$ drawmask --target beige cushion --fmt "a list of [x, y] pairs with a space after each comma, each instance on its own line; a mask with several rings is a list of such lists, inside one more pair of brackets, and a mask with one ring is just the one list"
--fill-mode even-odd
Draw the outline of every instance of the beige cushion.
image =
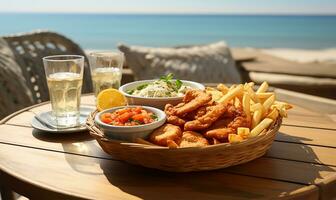
[[127, 65], [131, 68], [134, 73], [135, 79], [139, 80], [157, 78], [162, 75], [170, 73], [174, 73], [176, 78], [201, 82], [225, 82], [236, 83], [241, 82], [241, 78], [229, 49], [225, 42], [220, 42], [207, 45], [173, 48], [158, 48], [134, 46], [119, 45], [119, 49], [125, 54]]

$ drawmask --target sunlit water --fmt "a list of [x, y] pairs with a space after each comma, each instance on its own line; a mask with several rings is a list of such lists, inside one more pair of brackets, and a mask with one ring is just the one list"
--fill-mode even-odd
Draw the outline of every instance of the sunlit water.
[[36, 29], [47, 29], [59, 32], [69, 37], [78, 43], [84, 48], [89, 49], [114, 49], [119, 42], [131, 44], [155, 46], [174, 46], [207, 43], [225, 39], [231, 46], [270, 47], [297, 48], [327, 48], [336, 47], [336, 16], [244, 16], [236, 15], [232, 16], [228, 15], [191, 15], [187, 16], [179, 15], [136, 15], [80, 14], [0, 14], [0, 35], [30, 31]]

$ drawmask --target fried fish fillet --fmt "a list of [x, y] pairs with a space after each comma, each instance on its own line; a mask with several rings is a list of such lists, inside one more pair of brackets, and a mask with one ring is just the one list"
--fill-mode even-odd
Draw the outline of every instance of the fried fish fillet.
[[187, 114], [184, 118], [184, 119], [188, 120], [188, 121], [197, 119], [202, 116], [206, 114], [208, 106], [202, 106], [197, 109], [188, 113]]
[[229, 134], [236, 134], [237, 132], [237, 128], [240, 127], [248, 127], [248, 129], [251, 125], [251, 121], [246, 118], [247, 117], [241, 116], [239, 116], [235, 118], [224, 127], [219, 128], [221, 127], [218, 124], [218, 126], [211, 129], [212, 126], [210, 127], [208, 131], [205, 132], [204, 136], [210, 139], [210, 138], [214, 138], [222, 142], [226, 142]]
[[228, 125], [228, 127], [233, 129], [236, 130], [237, 130], [238, 127], [245, 127], [250, 128], [251, 126], [251, 120], [247, 119], [247, 116], [246, 118], [244, 114], [243, 116], [239, 116], [233, 119]]
[[221, 128], [225, 128], [231, 123], [233, 119], [231, 118], [223, 118], [216, 120], [210, 127], [206, 129], [206, 131], [209, 130], [217, 129]]
[[200, 134], [196, 132], [190, 131], [186, 131], [182, 133], [184, 134], [183, 135], [179, 147], [200, 147], [209, 145], [209, 144], [206, 138], [205, 138]]
[[227, 106], [227, 110], [224, 114], [223, 117], [230, 118], [235, 118], [235, 117], [243, 115], [243, 109], [241, 107], [237, 108], [232, 104], [228, 104]]
[[228, 138], [229, 133], [230, 134], [234, 134], [237, 132], [234, 129], [230, 128], [216, 128], [218, 129], [213, 129], [208, 131], [204, 134], [206, 138], [212, 139], [210, 138], [212, 138], [216, 139], [221, 142], [227, 142]]
[[175, 107], [174, 110], [173, 114], [181, 117], [186, 115], [186, 113], [188, 113], [197, 109], [202, 106], [203, 106], [212, 100], [211, 94], [208, 94], [203, 91], [195, 90], [191, 90], [187, 91], [183, 100], [184, 103], [185, 101], [185, 104], [179, 107]]
[[178, 126], [183, 127], [186, 122], [185, 121], [185, 120], [173, 115], [169, 116], [167, 116], [167, 122], [174, 125]]
[[[166, 124], [157, 129], [152, 132], [149, 138], [150, 142], [162, 146], [166, 146], [168, 145], [167, 141], [169, 140], [173, 141], [178, 144], [180, 142], [182, 135], [182, 131], [179, 126], [177, 126], [170, 124]], [[170, 144], [172, 143], [170, 142], [169, 142]]]
[[184, 126], [184, 130], [188, 131], [199, 130], [203, 130], [211, 126], [226, 110], [226, 105], [223, 103], [218, 103], [217, 105], [209, 107], [208, 112], [204, 115], [195, 120], [186, 122]]
[[183, 127], [185, 123], [185, 120], [175, 115], [174, 116], [174, 111], [175, 107], [179, 107], [185, 104], [183, 103], [181, 103], [174, 107], [173, 105], [169, 104], [168, 103], [165, 107], [165, 112], [167, 116], [167, 122], [174, 125]]

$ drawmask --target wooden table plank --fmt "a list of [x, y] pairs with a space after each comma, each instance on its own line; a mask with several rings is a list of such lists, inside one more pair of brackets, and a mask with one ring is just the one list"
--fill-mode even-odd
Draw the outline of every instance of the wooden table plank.
[[9, 119], [4, 123], [11, 125], [17, 125], [22, 126], [31, 127], [31, 122], [33, 118], [35, 115], [35, 113], [30, 111], [25, 111]]
[[281, 126], [280, 130], [276, 136], [275, 140], [279, 141], [295, 143], [302, 144], [318, 145], [321, 146], [336, 147], [336, 131], [334, 130], [328, 130], [312, 128], [299, 127], [285, 126]]
[[286, 118], [283, 120], [283, 124], [285, 125], [289, 125], [307, 127], [318, 128], [327, 129], [336, 130], [336, 122], [332, 120], [330, 119], [332, 118], [326, 118], [320, 117], [322, 118], [310, 116], [291, 116], [293, 117]]
[[36, 148], [41, 149], [61, 152], [65, 152], [74, 154], [83, 155], [101, 158], [111, 158], [111, 156], [105, 153], [101, 148], [97, 142], [90, 136], [88, 132], [65, 134], [60, 135], [58, 134], [41, 132], [33, 129], [33, 128], [13, 126], [9, 125], [1, 125], [0, 128], [1, 131], [0, 136], [0, 142], [5, 143]]
[[[125, 164], [121, 162], [59, 153], [9, 145], [0, 144], [0, 162], [3, 169], [8, 172], [17, 177], [21, 177], [30, 182], [51, 189], [69, 194], [83, 196], [94, 199], [207, 199], [250, 199], [255, 198], [270, 199], [278, 197], [285, 197], [291, 195], [304, 199], [318, 199], [317, 187], [313, 186], [304, 186], [297, 184], [271, 180], [245, 176], [230, 174], [220, 171], [213, 171], [197, 173], [173, 173], [163, 172]], [[35, 191], [26, 191], [29, 198], [36, 198], [38, 194], [31, 194]], [[16, 156], [7, 156], [14, 152]]]
[[336, 148], [329, 148], [317, 146], [309, 145], [305, 145], [292, 143], [280, 142], [275, 141], [266, 155], [267, 157], [276, 158], [306, 162], [318, 164], [322, 164], [336, 167], [336, 161], [335, 157], [336, 153]]
[[332, 118], [325, 114], [312, 111], [304, 108], [300, 106], [294, 104], [292, 109], [288, 111], [288, 118], [284, 118], [283, 123], [285, 125], [292, 125], [299, 126], [314, 127], [321, 128], [332, 129], [336, 130], [336, 122], [334, 118]]
[[291, 161], [272, 158], [261, 157], [260, 158], [248, 163], [231, 167], [224, 169], [224, 171], [244, 175], [253, 176], [272, 179], [297, 183], [304, 184], [317, 184], [322, 180], [334, 176], [336, 171], [336, 167], [314, 164], [306, 163], [295, 161]]

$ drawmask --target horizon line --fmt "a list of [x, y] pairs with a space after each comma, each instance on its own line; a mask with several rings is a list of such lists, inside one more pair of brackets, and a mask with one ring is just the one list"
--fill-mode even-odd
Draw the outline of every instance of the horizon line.
[[202, 12], [190, 12], [186, 13], [178, 12], [59, 12], [35, 11], [0, 11], [0, 14], [89, 14], [96, 15], [94, 14], [100, 15], [109, 14], [114, 15], [112, 14], [119, 15], [224, 15], [244, 15], [249, 16], [253, 15], [268, 16], [336, 16], [336, 13], [266, 13], [268, 12], [260, 13], [241, 13], [237, 12], [233, 13], [223, 12], [208, 12], [210, 13]]

